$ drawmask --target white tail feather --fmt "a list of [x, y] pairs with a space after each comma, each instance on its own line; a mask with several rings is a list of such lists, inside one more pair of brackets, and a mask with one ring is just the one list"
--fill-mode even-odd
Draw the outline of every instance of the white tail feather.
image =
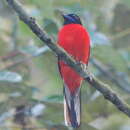
[[64, 90], [64, 95], [65, 93], [64, 98], [64, 113], [65, 123], [67, 126], [71, 126], [75, 128], [79, 127], [80, 123], [80, 106], [81, 108], [80, 103], [80, 90], [76, 91], [74, 94], [70, 94], [69, 90], [67, 90], [69, 89], [65, 87]]

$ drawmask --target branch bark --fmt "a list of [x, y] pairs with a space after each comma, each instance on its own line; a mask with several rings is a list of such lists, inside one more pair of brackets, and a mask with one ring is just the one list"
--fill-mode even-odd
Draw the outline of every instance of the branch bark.
[[30, 17], [23, 8], [18, 1], [14, 0], [5, 0], [8, 2], [9, 6], [11, 6], [18, 15], [20, 19], [21, 20], [31, 29], [34, 34], [50, 48], [59, 58], [65, 62], [71, 67], [85, 79], [85, 81], [86, 81], [96, 89], [102, 93], [105, 98], [115, 105], [118, 109], [129, 117], [130, 117], [130, 106], [123, 101], [123, 100], [118, 97], [116, 93], [111, 90], [109, 85], [105, 84], [97, 79], [95, 76], [92, 76], [92, 79], [88, 78], [88, 74], [86, 69], [84, 68], [82, 64], [77, 63], [72, 57], [67, 54], [65, 50], [64, 50], [56, 44], [55, 43], [40, 27], [36, 22], [34, 18]]

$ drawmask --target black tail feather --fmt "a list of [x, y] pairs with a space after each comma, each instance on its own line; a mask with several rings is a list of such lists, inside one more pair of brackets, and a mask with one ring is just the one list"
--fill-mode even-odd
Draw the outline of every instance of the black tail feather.
[[65, 93], [64, 98], [64, 108], [65, 124], [68, 126], [73, 126], [71, 127], [76, 128], [80, 126], [80, 112], [81, 114], [80, 110], [81, 112], [80, 97], [80, 91], [79, 89], [73, 94], [70, 93], [68, 89], [68, 88], [65, 87], [64, 90], [64, 95]]

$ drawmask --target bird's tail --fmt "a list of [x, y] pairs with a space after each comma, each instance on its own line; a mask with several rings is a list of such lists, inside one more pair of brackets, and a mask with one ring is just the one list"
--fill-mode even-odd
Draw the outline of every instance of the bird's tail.
[[80, 115], [81, 111], [80, 98], [81, 98], [80, 95], [80, 89], [79, 89], [73, 94], [71, 94], [69, 90], [65, 85], [64, 90], [64, 113], [65, 123], [67, 126], [71, 126], [71, 127], [75, 128], [79, 127], [80, 123]]

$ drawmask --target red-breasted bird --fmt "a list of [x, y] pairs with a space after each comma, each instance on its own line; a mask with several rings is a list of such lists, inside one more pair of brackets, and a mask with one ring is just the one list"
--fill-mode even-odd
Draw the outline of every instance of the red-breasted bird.
[[[88, 63], [90, 52], [90, 37], [87, 31], [82, 25], [80, 18], [75, 14], [70, 14], [66, 15], [63, 15], [64, 20], [64, 24], [58, 34], [58, 44], [70, 54], [77, 62], [81, 62], [85, 64], [89, 64]], [[80, 123], [81, 104], [80, 103], [80, 87], [83, 80], [83, 78], [76, 72], [63, 61], [59, 60], [58, 61], [59, 71], [64, 83], [64, 110], [65, 124], [74, 128], [75, 128], [79, 127]]]

